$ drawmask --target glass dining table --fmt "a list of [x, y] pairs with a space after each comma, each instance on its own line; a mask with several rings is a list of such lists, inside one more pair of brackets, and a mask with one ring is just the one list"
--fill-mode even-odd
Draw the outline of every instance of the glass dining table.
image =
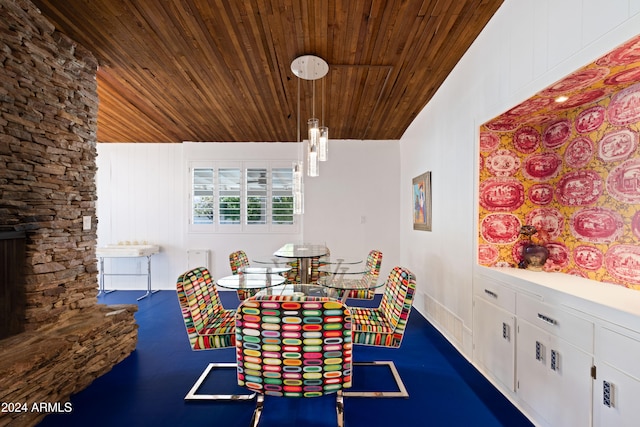
[[274, 265], [272, 266], [266, 266], [256, 267], [248, 266], [240, 267], [238, 270], [239, 273], [250, 274], [279, 274], [281, 275], [290, 271], [292, 267], [288, 265]]
[[325, 245], [317, 244], [309, 244], [303, 243], [299, 244], [289, 243], [283, 246], [274, 252], [275, 257], [297, 260], [300, 274], [300, 283], [305, 284], [309, 283], [311, 259], [317, 257], [321, 257], [329, 254], [329, 250]]
[[319, 258], [319, 266], [325, 266], [330, 265], [335, 267], [338, 266], [348, 265], [363, 264], [363, 259], [357, 257], [341, 256], [327, 255]]
[[318, 272], [325, 275], [329, 275], [333, 277], [343, 277], [346, 275], [354, 275], [365, 274], [368, 270], [366, 263], [352, 263], [334, 262], [332, 263], [326, 263], [322, 265], [318, 268]]
[[239, 274], [227, 276], [215, 280], [216, 285], [223, 288], [237, 290], [258, 289], [262, 289], [283, 284], [287, 280], [280, 274], [287, 271], [291, 267], [246, 267], [240, 269]]
[[343, 303], [348, 297], [352, 291], [376, 289], [384, 285], [384, 281], [378, 281], [373, 279], [367, 274], [368, 270], [366, 264], [341, 265], [337, 265], [328, 264], [318, 268], [319, 272], [326, 274], [318, 279], [318, 284], [324, 287], [336, 290], [337, 295], [342, 295]]
[[315, 284], [308, 284], [288, 283], [263, 289], [256, 294], [256, 298], [261, 298], [269, 296], [276, 296], [294, 300], [305, 297], [326, 297], [335, 299], [339, 299], [338, 291], [335, 289]]
[[329, 255], [320, 257], [319, 261], [323, 264], [359, 264], [363, 262], [363, 259], [358, 257]]
[[260, 265], [261, 267], [265, 267], [269, 266], [274, 267], [281, 267], [288, 266], [290, 261], [286, 259], [277, 257], [272, 254], [267, 255], [259, 255], [251, 258], [251, 263]]

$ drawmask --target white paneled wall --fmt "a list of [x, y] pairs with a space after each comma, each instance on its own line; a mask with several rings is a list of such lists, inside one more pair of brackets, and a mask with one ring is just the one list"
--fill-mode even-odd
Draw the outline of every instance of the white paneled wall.
[[[397, 141], [330, 141], [330, 161], [321, 165], [320, 178], [305, 178], [305, 212], [298, 232], [282, 234], [190, 233], [187, 226], [188, 216], [189, 162], [195, 160], [295, 160], [301, 152], [297, 144], [262, 143], [98, 144], [98, 246], [126, 241], [151, 242], [161, 245], [161, 253], [152, 257], [152, 285], [154, 289], [174, 289], [176, 277], [188, 268], [188, 249], [209, 250], [209, 267], [215, 277], [231, 274], [228, 259], [229, 252], [244, 249], [250, 258], [270, 255], [281, 245], [290, 241], [321, 241], [326, 243], [334, 254], [365, 257], [370, 249], [381, 249], [384, 254], [382, 269], [384, 275], [399, 262], [399, 145]], [[145, 272], [145, 259], [131, 259], [107, 259], [105, 270], [110, 273]], [[145, 289], [145, 277], [105, 277], [106, 289]]]
[[[476, 264], [478, 144], [478, 129], [481, 124], [515, 106], [529, 97], [640, 33], [640, 0], [616, 0], [609, 2], [594, 0], [506, 0], [502, 6], [430, 102], [414, 121], [401, 140], [401, 182], [405, 183], [426, 170], [433, 171], [433, 233], [413, 231], [410, 224], [411, 206], [408, 193], [401, 194], [401, 262], [414, 270], [418, 280], [418, 299], [425, 302], [430, 297], [464, 323], [464, 338], [450, 338], [466, 355], [471, 356], [472, 302], [472, 274]], [[448, 337], [457, 337], [457, 331], [447, 331], [443, 323], [442, 328]], [[417, 305], [425, 308], [426, 302]]]
[[[184, 183], [182, 148], [177, 144], [98, 144], [98, 170], [97, 179], [98, 199], [97, 206], [98, 228], [98, 245], [141, 242], [155, 243], [161, 246], [161, 252], [152, 257], [152, 281], [154, 289], [173, 286], [179, 270], [184, 268], [184, 226], [185, 211], [182, 206]], [[146, 260], [142, 258], [128, 259], [105, 259], [105, 270], [109, 273], [138, 273], [146, 271]], [[146, 277], [117, 276], [104, 278], [107, 289], [146, 289]]]

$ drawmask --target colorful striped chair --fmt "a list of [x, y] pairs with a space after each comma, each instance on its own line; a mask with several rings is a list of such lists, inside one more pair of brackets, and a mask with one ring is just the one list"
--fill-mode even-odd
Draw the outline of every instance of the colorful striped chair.
[[251, 424], [254, 427], [258, 426], [264, 403], [264, 395], [307, 398], [336, 393], [336, 409], [338, 426], [344, 426], [342, 390], [352, 386], [352, 336], [350, 310], [338, 300], [324, 297], [306, 297], [296, 301], [278, 296], [260, 296], [242, 302], [237, 311], [236, 320], [237, 377], [239, 385], [257, 393], [257, 402]]
[[193, 350], [203, 350], [217, 348], [233, 347], [235, 343], [235, 309], [225, 309], [222, 305], [209, 271], [204, 267], [198, 267], [184, 273], [177, 279], [177, 294], [190, 344]]
[[374, 298], [375, 294], [375, 289], [367, 288], [378, 282], [383, 255], [381, 251], [377, 250], [371, 250], [367, 256], [366, 267], [366, 271], [359, 279], [344, 279], [343, 282], [359, 282], [363, 289], [356, 289], [348, 291], [340, 290], [339, 294], [342, 299], [345, 292], [349, 292], [347, 298], [358, 299], [366, 299], [370, 300]]
[[245, 267], [249, 267], [250, 263], [246, 254], [244, 250], [239, 250], [231, 253], [229, 256], [230, 267], [233, 275], [238, 274], [240, 268]]
[[[205, 350], [235, 347], [235, 309], [225, 309], [222, 305], [210, 274], [206, 267], [198, 267], [188, 271], [178, 277], [176, 287], [178, 299], [190, 344], [192, 350]], [[253, 397], [253, 395], [200, 395], [196, 393], [198, 389], [213, 368], [235, 368], [235, 363], [210, 363], [186, 396], [184, 400], [245, 400]]]
[[[246, 254], [242, 249], [237, 251], [233, 252], [229, 255], [229, 260], [231, 269], [233, 276], [239, 273], [240, 268], [245, 267], [249, 267], [250, 263]], [[242, 301], [255, 295], [260, 289], [237, 289], [237, 295], [240, 301]]]
[[357, 344], [399, 348], [401, 344], [412, 305], [416, 287], [415, 276], [407, 268], [395, 267], [390, 273], [385, 284], [385, 288], [380, 305], [376, 308], [351, 307], [353, 327], [353, 343]]

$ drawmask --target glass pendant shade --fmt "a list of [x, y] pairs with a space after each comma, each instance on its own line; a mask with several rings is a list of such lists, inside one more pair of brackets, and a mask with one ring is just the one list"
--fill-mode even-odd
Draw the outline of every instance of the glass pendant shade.
[[299, 215], [304, 213], [303, 181], [302, 174], [303, 165], [301, 161], [293, 162], [293, 211], [294, 215]]
[[309, 147], [307, 159], [307, 175], [310, 177], [315, 177], [319, 176], [319, 162], [317, 150], [317, 146], [311, 146], [311, 143], [309, 143]]
[[308, 146], [308, 156], [307, 175], [311, 177], [319, 176], [319, 155], [318, 151], [319, 141], [319, 122], [317, 118], [312, 118], [308, 120], [309, 141]]
[[315, 177], [319, 176], [319, 167], [318, 144], [313, 144], [310, 140], [309, 142], [307, 161], [307, 175], [311, 177]]
[[319, 150], [319, 161], [328, 161], [328, 127], [322, 125], [319, 129], [319, 142], [318, 146]]
[[317, 146], [319, 142], [320, 133], [319, 124], [319, 120], [316, 118], [310, 118], [308, 121], [308, 130], [310, 145], [312, 145], [313, 144]]

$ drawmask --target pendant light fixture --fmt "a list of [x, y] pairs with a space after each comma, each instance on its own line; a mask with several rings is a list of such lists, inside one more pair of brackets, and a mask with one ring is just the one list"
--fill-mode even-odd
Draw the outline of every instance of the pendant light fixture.
[[[321, 128], [320, 122], [315, 116], [315, 81], [323, 78], [328, 72], [328, 64], [323, 59], [313, 55], [305, 55], [297, 58], [292, 62], [291, 67], [292, 72], [300, 79], [312, 81], [312, 117], [307, 121], [308, 129], [307, 164], [307, 175], [311, 177], [319, 176], [319, 161], [327, 159], [328, 133], [328, 129], [323, 125]], [[300, 107], [300, 90], [298, 90], [298, 112]], [[324, 89], [323, 91], [322, 101], [323, 107], [323, 121], [324, 119]], [[298, 140], [300, 133], [300, 120], [298, 117]], [[322, 140], [321, 135], [326, 137]]]

